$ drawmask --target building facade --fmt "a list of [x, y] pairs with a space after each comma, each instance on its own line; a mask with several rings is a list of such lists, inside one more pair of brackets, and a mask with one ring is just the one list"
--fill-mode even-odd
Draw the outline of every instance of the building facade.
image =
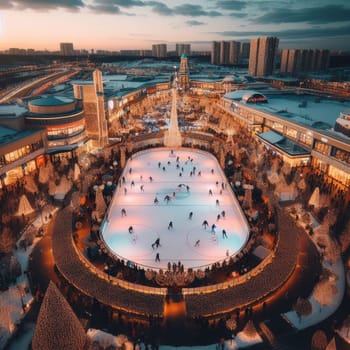
[[158, 58], [162, 58], [167, 57], [167, 45], [165, 44], [153, 44], [152, 47], [152, 56]]
[[73, 43], [60, 43], [60, 52], [62, 56], [70, 56], [74, 55], [74, 52]]
[[250, 50], [249, 65], [248, 71], [249, 75], [259, 77], [267, 76], [272, 74], [275, 67], [276, 55], [278, 47], [279, 39], [275, 37], [259, 37], [251, 40]]
[[177, 43], [176, 46], [176, 52], [177, 56], [181, 57], [182, 54], [186, 54], [184, 55], [189, 56], [191, 55], [191, 45], [189, 44]]

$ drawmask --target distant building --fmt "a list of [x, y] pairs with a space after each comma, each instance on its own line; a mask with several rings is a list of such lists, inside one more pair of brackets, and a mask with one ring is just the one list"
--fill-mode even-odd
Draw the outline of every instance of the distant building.
[[329, 66], [330, 50], [323, 50], [316, 49], [312, 50], [294, 49], [286, 49], [282, 50], [281, 63], [280, 71], [282, 74], [295, 75], [302, 72], [312, 71], [313, 72], [319, 72], [326, 71]]
[[214, 41], [212, 42], [211, 59], [211, 64], [226, 65], [231, 64], [231, 65], [239, 63], [240, 53], [240, 42], [236, 41], [223, 41], [219, 42]]
[[214, 41], [212, 42], [211, 51], [211, 64], [219, 64], [220, 54], [220, 43], [216, 41]]
[[240, 56], [242, 59], [249, 59], [250, 49], [250, 43], [242, 43], [241, 45], [241, 49]]
[[236, 65], [239, 64], [240, 57], [240, 53], [241, 43], [237, 41], [230, 41], [229, 44], [229, 59], [228, 63], [232, 65]]
[[70, 56], [74, 55], [74, 52], [73, 43], [60, 43], [60, 54], [63, 56]]
[[272, 74], [275, 67], [276, 54], [278, 47], [279, 39], [275, 37], [262, 37], [258, 38], [251, 39], [250, 47], [249, 68], [248, 67], [249, 75], [254, 76], [260, 77], [267, 76]]
[[165, 44], [153, 44], [152, 47], [152, 56], [158, 58], [162, 58], [167, 57], [167, 45]]
[[189, 56], [191, 55], [191, 45], [189, 44], [177, 43], [176, 46], [176, 52], [177, 56], [181, 57], [182, 54], [186, 54], [184, 55]]

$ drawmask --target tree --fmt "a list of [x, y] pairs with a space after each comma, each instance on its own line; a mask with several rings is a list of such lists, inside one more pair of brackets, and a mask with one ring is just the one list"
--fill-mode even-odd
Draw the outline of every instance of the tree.
[[7, 254], [12, 252], [15, 247], [15, 238], [12, 233], [9, 227], [4, 227], [2, 234], [0, 236], [0, 253], [2, 253]]

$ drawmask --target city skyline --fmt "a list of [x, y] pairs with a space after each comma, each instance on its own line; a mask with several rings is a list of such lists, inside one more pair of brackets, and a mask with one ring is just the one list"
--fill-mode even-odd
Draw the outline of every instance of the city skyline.
[[289, 1], [269, 2], [258, 0], [251, 1], [239, 0], [191, 0], [191, 2], [163, 0], [159, 1], [123, 0], [12, 0], [0, 2], [0, 50], [6, 50], [11, 47], [40, 50], [59, 51], [59, 42], [72, 42], [77, 50], [85, 49], [90, 50], [150, 49], [152, 44], [167, 43], [170, 49], [178, 42], [191, 43], [194, 50], [210, 50], [211, 41], [229, 40], [246, 41], [259, 36], [277, 36], [280, 40], [280, 48], [320, 48], [350, 50], [350, 7], [347, 0], [336, 0], [331, 3], [327, 0], [311, 0], [306, 3], [299, 0]]

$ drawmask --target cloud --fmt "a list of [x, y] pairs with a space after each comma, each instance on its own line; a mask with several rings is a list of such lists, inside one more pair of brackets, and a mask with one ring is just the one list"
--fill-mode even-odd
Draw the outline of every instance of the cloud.
[[166, 4], [156, 1], [151, 1], [147, 2], [147, 5], [151, 6], [153, 11], [154, 12], [160, 15], [165, 16], [170, 16], [174, 14], [173, 10], [166, 5]]
[[245, 1], [235, 0], [220, 0], [216, 2], [216, 8], [219, 8], [224, 10], [237, 11], [241, 10], [245, 8], [246, 8], [247, 4]]
[[237, 37], [250, 37], [271, 36], [275, 36], [281, 39], [304, 39], [317, 38], [324, 37], [322, 38], [331, 37], [339, 37], [348, 36], [350, 32], [350, 25], [346, 25], [339, 27], [320, 27], [301, 29], [291, 29], [276, 31], [229, 31], [219, 32], [215, 33], [222, 36]]
[[198, 5], [188, 4], [182, 4], [184, 5], [179, 5], [174, 7], [174, 10], [173, 8], [175, 14], [180, 15], [191, 17], [197, 17], [201, 16], [216, 17], [223, 15], [217, 11], [208, 11], [204, 10], [202, 6]]
[[212, 10], [208, 11], [204, 10], [204, 9], [201, 5], [185, 4], [179, 5], [172, 8], [169, 7], [165, 4], [161, 2], [155, 1], [151, 1], [144, 3], [152, 8], [153, 12], [163, 16], [179, 15], [189, 17], [198, 17], [203, 16], [210, 17], [214, 17], [223, 16], [220, 12]]
[[11, 0], [7, 1], [0, 1], [0, 8], [23, 9], [49, 10], [60, 8], [66, 8], [72, 10], [76, 10], [85, 6], [84, 2], [81, 0]]
[[195, 20], [189, 20], [185, 22], [188, 26], [198, 26], [205, 25], [206, 23]]
[[350, 15], [350, 8], [346, 7], [343, 5], [327, 5], [320, 7], [312, 7], [300, 9], [280, 8], [267, 13], [255, 19], [255, 23], [263, 24], [276, 23], [297, 23], [302, 22], [318, 24], [323, 24], [328, 23], [349, 21]]

